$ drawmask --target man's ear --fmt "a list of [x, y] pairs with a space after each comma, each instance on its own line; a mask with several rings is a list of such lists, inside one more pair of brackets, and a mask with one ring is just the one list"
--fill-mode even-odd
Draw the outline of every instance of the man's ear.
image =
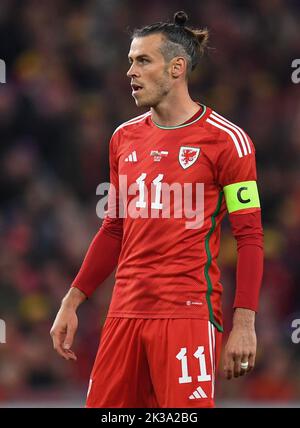
[[187, 67], [187, 63], [185, 58], [181, 57], [177, 57], [172, 60], [171, 69], [171, 71], [172, 77], [177, 78], [178, 78], [181, 76], [186, 73]]

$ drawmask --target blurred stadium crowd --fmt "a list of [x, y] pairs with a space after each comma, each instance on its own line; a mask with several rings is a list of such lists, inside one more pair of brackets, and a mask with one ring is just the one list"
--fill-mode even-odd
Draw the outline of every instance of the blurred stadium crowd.
[[[96, 194], [97, 185], [108, 180], [108, 141], [115, 127], [124, 121], [141, 113], [135, 106], [126, 76], [129, 41], [127, 30], [160, 20], [171, 19], [175, 11], [184, 8], [189, 15], [193, 26], [207, 26], [211, 33], [210, 48], [191, 81], [191, 93], [194, 98], [212, 107], [244, 128], [256, 144], [258, 174], [264, 221], [266, 262], [260, 308], [257, 320], [258, 345], [257, 368], [250, 377], [228, 382], [220, 378], [217, 388], [219, 400], [241, 400], [287, 402], [300, 400], [300, 346], [291, 342], [291, 320], [300, 316], [300, 86], [291, 82], [292, 60], [300, 57], [300, 6], [298, 0], [194, 1], [153, 1], [144, 3], [134, 0], [22, 0], [0, 0], [0, 58], [7, 62], [7, 83], [0, 86], [1, 176], [0, 249], [0, 318], [7, 322], [7, 344], [0, 344], [0, 404], [19, 400], [60, 400], [77, 397], [83, 402], [91, 368], [110, 297], [113, 278], [109, 279], [79, 311], [79, 328], [74, 349], [78, 357], [77, 363], [63, 361], [53, 352], [49, 331], [62, 298], [78, 270], [89, 243], [101, 224], [94, 211], [99, 198]], [[224, 290], [225, 338], [230, 328], [235, 276], [235, 244], [225, 220], [220, 258]]]

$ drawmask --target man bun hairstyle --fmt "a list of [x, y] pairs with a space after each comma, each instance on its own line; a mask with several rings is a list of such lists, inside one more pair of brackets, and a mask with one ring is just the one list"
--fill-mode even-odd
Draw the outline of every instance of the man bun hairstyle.
[[131, 39], [138, 37], [143, 37], [154, 34], [162, 34], [165, 40], [162, 45], [161, 51], [166, 61], [168, 62], [176, 56], [182, 56], [186, 58], [187, 64], [188, 74], [196, 68], [200, 58], [203, 54], [208, 41], [208, 36], [209, 34], [207, 29], [194, 29], [186, 26], [188, 19], [188, 15], [183, 11], [179, 11], [174, 14], [174, 18], [172, 23], [168, 22], [166, 23], [160, 22], [146, 26], [140, 29], [136, 29], [133, 31]]
[[186, 13], [183, 11], [179, 11], [174, 14], [174, 21], [175, 25], [182, 26], [184, 27], [185, 23], [188, 21], [188, 17]]

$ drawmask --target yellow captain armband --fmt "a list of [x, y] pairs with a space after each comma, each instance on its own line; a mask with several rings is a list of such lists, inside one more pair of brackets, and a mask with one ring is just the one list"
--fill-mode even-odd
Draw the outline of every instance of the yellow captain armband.
[[252, 208], [260, 208], [260, 203], [259, 196], [256, 181], [246, 181], [228, 185], [223, 188], [227, 207], [229, 213], [231, 213], [240, 210]]

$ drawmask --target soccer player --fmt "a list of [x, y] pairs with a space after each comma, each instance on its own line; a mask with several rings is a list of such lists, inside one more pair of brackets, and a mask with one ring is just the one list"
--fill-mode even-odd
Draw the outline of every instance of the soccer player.
[[[54, 347], [63, 358], [76, 360], [76, 356], [71, 348], [78, 323], [76, 312], [79, 305], [90, 296], [117, 266], [116, 279], [109, 311], [102, 332], [99, 348], [90, 379], [86, 407], [213, 407], [215, 379], [221, 350], [222, 322], [220, 273], [216, 261], [219, 250], [221, 221], [228, 211], [233, 234], [237, 242], [238, 260], [232, 329], [224, 353], [224, 370], [227, 378], [243, 376], [254, 368], [256, 349], [255, 316], [257, 309], [263, 266], [263, 237], [259, 199], [256, 181], [255, 149], [249, 136], [240, 128], [208, 107], [191, 99], [188, 89], [189, 76], [195, 68], [207, 41], [208, 30], [195, 30], [186, 26], [187, 16], [184, 12], [176, 12], [173, 23], [157, 23], [134, 31], [128, 56], [130, 65], [127, 75], [130, 79], [133, 97], [138, 107], [147, 107], [149, 111], [120, 125], [113, 134], [110, 143], [110, 188], [107, 212], [101, 228], [91, 244], [78, 274], [63, 301], [51, 331]], [[168, 200], [166, 189], [175, 184], [183, 191], [192, 185], [192, 195], [188, 201], [198, 206], [194, 223], [188, 215], [177, 215], [185, 202], [175, 190]]]

